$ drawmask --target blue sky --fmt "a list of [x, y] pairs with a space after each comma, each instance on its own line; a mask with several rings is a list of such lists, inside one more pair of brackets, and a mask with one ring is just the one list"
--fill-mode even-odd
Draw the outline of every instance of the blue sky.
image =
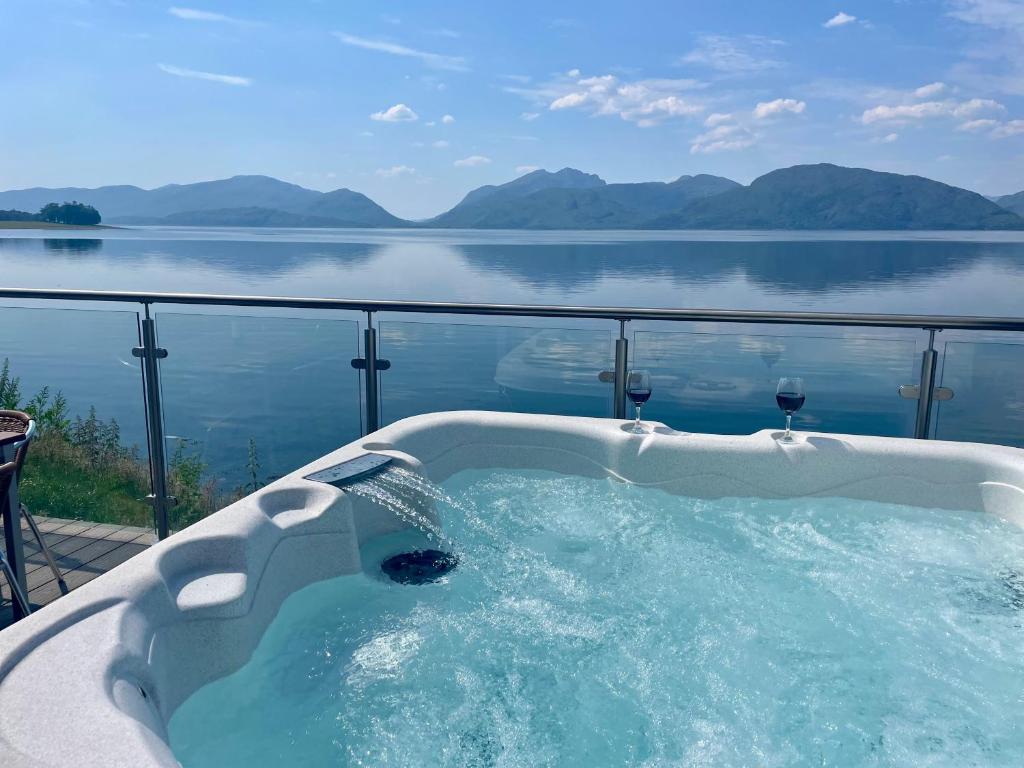
[[506, 181], [532, 168], [573, 166], [613, 181], [668, 180], [685, 173], [715, 173], [746, 183], [775, 167], [822, 161], [919, 174], [994, 195], [1024, 189], [1024, 0], [903, 0], [899, 2], [516, 2], [377, 2], [293, 0], [286, 2], [177, 0], [178, 4], [124, 0], [0, 0], [0, 84], [4, 96], [0, 122], [0, 188], [128, 183], [148, 187], [259, 172], [321, 190], [346, 187], [364, 192], [400, 216], [426, 217], [452, 206], [472, 187]]

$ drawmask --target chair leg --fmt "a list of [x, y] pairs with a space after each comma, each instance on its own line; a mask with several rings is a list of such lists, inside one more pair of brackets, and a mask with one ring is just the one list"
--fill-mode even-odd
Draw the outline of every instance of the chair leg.
[[46, 544], [35, 520], [25, 505], [21, 503], [20, 508], [21, 516], [28, 524], [33, 534], [42, 553], [47, 561], [49, 567], [58, 583], [59, 589], [62, 595], [67, 595], [69, 591], [68, 587]]
[[4, 555], [0, 552], [0, 568], [4, 573], [8, 582], [12, 595], [12, 599], [17, 602], [22, 611], [23, 615], [29, 615], [31, 612], [31, 607], [18, 582], [13, 571]]

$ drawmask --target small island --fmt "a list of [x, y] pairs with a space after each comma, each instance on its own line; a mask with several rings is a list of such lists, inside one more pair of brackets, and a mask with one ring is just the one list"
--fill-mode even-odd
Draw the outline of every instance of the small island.
[[102, 217], [95, 207], [75, 201], [60, 203], [47, 203], [35, 214], [18, 210], [0, 210], [0, 229], [71, 229], [100, 227]]

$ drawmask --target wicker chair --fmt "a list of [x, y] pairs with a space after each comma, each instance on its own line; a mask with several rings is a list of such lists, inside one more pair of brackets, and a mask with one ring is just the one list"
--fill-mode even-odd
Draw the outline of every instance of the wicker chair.
[[[15, 453], [13, 459], [0, 465], [0, 504], [7, 504], [11, 486], [19, 481], [30, 444], [35, 432], [35, 423], [28, 414], [20, 411], [8, 410], [0, 410], [0, 442], [8, 447], [15, 446]], [[61, 593], [65, 595], [69, 591], [67, 585], [48, 548], [35, 520], [25, 505], [21, 503], [19, 511], [21, 518], [26, 521], [49, 567], [58, 583]], [[10, 585], [13, 599], [17, 600], [24, 614], [31, 612], [27, 596], [23, 593], [10, 565], [0, 550], [0, 568], [4, 573]]]

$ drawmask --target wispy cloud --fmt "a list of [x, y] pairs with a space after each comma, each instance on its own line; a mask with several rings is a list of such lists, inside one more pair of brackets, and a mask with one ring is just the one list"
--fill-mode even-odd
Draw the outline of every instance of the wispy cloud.
[[477, 167], [490, 164], [492, 161], [489, 157], [481, 155], [473, 155], [453, 162], [455, 167]]
[[979, 132], [991, 129], [998, 125], [999, 121], [992, 119], [975, 119], [961, 124], [957, 126], [957, 131], [970, 132]]
[[446, 140], [437, 140], [432, 143], [432, 146], [439, 149], [448, 148], [451, 144]]
[[722, 35], [704, 35], [699, 37], [696, 47], [678, 60], [678, 64], [693, 64], [708, 67], [723, 73], [734, 74], [749, 73], [782, 67], [783, 63], [773, 57], [774, 52], [785, 43], [781, 41], [757, 35], [749, 35], [734, 37]]
[[251, 78], [241, 76], [213, 73], [189, 69], [161, 63], [157, 65], [159, 69], [168, 74], [179, 77], [197, 79], [203, 80], [236, 86], [249, 86], [252, 82]]
[[990, 99], [973, 98], [965, 101], [957, 101], [952, 99], [892, 105], [879, 105], [866, 110], [861, 115], [861, 123], [868, 124], [882, 122], [905, 122], [944, 117], [967, 118], [982, 112], [1001, 111], [1005, 109], [1002, 104]]
[[826, 28], [834, 28], [846, 25], [856, 21], [857, 17], [841, 11], [822, 24]]
[[535, 165], [520, 165], [515, 167], [516, 173], [525, 174], [530, 173], [537, 170], [540, 170], [540, 167]]
[[449, 114], [444, 114], [441, 119], [442, 124], [449, 125], [455, 123], [455, 118]]
[[756, 142], [756, 138], [749, 130], [738, 124], [720, 124], [691, 139], [690, 154], [710, 154], [725, 151], [737, 151], [753, 146]]
[[547, 105], [548, 110], [555, 111], [578, 109], [596, 116], [616, 116], [644, 127], [652, 126], [668, 118], [687, 117], [702, 113], [704, 106], [681, 94], [701, 88], [703, 84], [693, 79], [656, 79], [624, 81], [613, 75], [580, 78], [578, 69], [537, 88], [505, 88], [510, 91]]
[[941, 82], [935, 82], [919, 87], [914, 91], [914, 95], [919, 98], [929, 98], [937, 95], [943, 92], [947, 87], [945, 83]]
[[876, 144], [888, 144], [896, 142], [899, 138], [899, 134], [894, 132], [879, 136], [877, 136], [871, 139], [871, 143]]
[[346, 45], [387, 54], [418, 59], [428, 66], [439, 69], [458, 71], [468, 71], [468, 67], [463, 57], [447, 55], [424, 51], [387, 41], [370, 39], [339, 32], [333, 32], [336, 38]]
[[1021, 135], [1024, 134], [1024, 120], [1017, 119], [1002, 123], [993, 129], [991, 136], [998, 139]]
[[190, 8], [173, 6], [167, 9], [169, 14], [183, 20], [192, 21], [224, 23], [232, 24], [242, 26], [251, 26], [258, 25], [258, 22], [254, 22], [249, 20], [233, 17], [222, 13]]
[[419, 119], [417, 114], [409, 107], [403, 103], [399, 103], [385, 110], [374, 113], [369, 116], [372, 120], [384, 122], [411, 122]]
[[760, 120], [786, 113], [800, 114], [804, 112], [806, 108], [806, 102], [788, 98], [780, 98], [769, 102], [762, 102], [758, 103], [753, 111], [753, 115], [756, 119]]
[[415, 168], [404, 165], [396, 165], [391, 167], [378, 169], [375, 171], [375, 175], [382, 178], [392, 178], [402, 176], [413, 175], [417, 172]]

